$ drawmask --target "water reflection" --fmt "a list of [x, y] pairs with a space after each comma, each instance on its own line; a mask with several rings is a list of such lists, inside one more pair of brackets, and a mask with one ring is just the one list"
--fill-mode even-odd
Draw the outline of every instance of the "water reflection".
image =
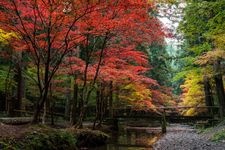
[[96, 150], [151, 150], [152, 148], [152, 146], [159, 138], [161, 136], [159, 132], [152, 132], [150, 127], [140, 128], [134, 128], [130, 127], [132, 128], [127, 128], [122, 131], [119, 133], [115, 133], [110, 136], [112, 137], [108, 142], [108, 144], [103, 147], [100, 147], [94, 149]]

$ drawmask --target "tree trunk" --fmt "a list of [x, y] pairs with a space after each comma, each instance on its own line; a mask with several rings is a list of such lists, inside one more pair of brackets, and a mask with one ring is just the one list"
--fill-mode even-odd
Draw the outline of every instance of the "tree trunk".
[[5, 111], [6, 110], [5, 105], [6, 107], [6, 94], [0, 91], [0, 111]]
[[46, 124], [47, 110], [47, 101], [45, 101], [44, 104], [43, 114], [42, 119], [42, 124]]
[[[214, 106], [214, 104], [212, 94], [211, 87], [208, 77], [204, 76], [204, 88], [205, 98], [205, 102], [206, 106]], [[213, 117], [213, 108], [208, 108], [208, 113], [212, 115]]]
[[[54, 125], [54, 112], [55, 102], [53, 101], [51, 101], [51, 105], [50, 109], [51, 115], [51, 125]], [[52, 99], [51, 98], [51, 100], [52, 100]]]
[[223, 81], [221, 72], [220, 61], [216, 61], [215, 65], [214, 63], [215, 74], [214, 78], [216, 87], [216, 91], [218, 99], [220, 106], [220, 112], [221, 118], [225, 116], [225, 103], [224, 90]]
[[70, 117], [71, 115], [70, 120], [71, 124], [74, 125], [77, 123], [77, 118], [76, 113], [77, 109], [78, 95], [78, 86], [75, 82], [73, 89], [74, 87], [73, 92], [73, 99], [71, 107], [71, 112]]
[[[39, 119], [40, 115], [41, 107], [39, 103], [39, 101], [36, 105], [36, 106], [33, 117], [32, 122], [32, 124], [38, 124], [39, 123]], [[41, 100], [42, 99], [38, 100], [41, 101]]]
[[98, 121], [100, 114], [99, 115], [100, 110], [99, 112], [100, 107], [99, 109], [100, 105], [100, 93], [99, 89], [97, 89], [96, 94], [96, 108], [95, 119], [93, 125], [93, 131], [95, 128], [97, 120]]
[[107, 107], [106, 105], [107, 103], [106, 93], [104, 92], [106, 92], [105, 89], [106, 91], [105, 86], [102, 82], [101, 86], [100, 97], [100, 110], [99, 114], [100, 114], [99, 118], [99, 122], [98, 126], [101, 127], [101, 126], [105, 112], [105, 111]]
[[[16, 89], [16, 95], [14, 100], [12, 101], [16, 101], [14, 103], [14, 110], [21, 110], [22, 108], [22, 98], [23, 100], [25, 93], [24, 95], [25, 84], [23, 74], [23, 61], [22, 63], [23, 56], [22, 52], [18, 52], [16, 63], [15, 66], [16, 64], [15, 76], [15, 80], [17, 84]], [[18, 116], [20, 116], [20, 113], [18, 112], [13, 113]]]
[[46, 100], [47, 100], [48, 90], [49, 85], [46, 85], [46, 89], [45, 87], [44, 92], [43, 97], [41, 93], [41, 95], [36, 105], [36, 106], [33, 117], [32, 122], [32, 124], [38, 124], [39, 123], [39, 119], [41, 111], [41, 110], [43, 107]]
[[72, 102], [71, 97], [71, 92], [69, 89], [66, 94], [66, 99], [65, 110], [64, 115], [66, 120], [70, 120], [70, 116], [71, 118], [70, 114], [72, 106], [72, 104], [71, 100]]
[[83, 125], [82, 124], [85, 112], [84, 99], [84, 94], [83, 96], [84, 93], [85, 92], [81, 91], [82, 93], [80, 97], [78, 105], [79, 105], [79, 111], [78, 109], [79, 115], [79, 117], [78, 118], [75, 126], [78, 128], [82, 128]]
[[114, 82], [110, 81], [110, 84], [109, 89], [110, 87], [109, 96], [109, 117], [112, 118], [113, 118], [113, 83]]

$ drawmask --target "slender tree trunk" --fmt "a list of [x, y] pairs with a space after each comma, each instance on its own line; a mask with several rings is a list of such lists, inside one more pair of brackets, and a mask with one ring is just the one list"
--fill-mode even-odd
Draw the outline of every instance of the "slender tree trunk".
[[76, 113], [77, 109], [78, 95], [78, 86], [75, 82], [73, 89], [73, 99], [71, 107], [71, 114], [70, 121], [72, 125], [75, 125], [77, 122], [77, 118]]
[[72, 105], [72, 101], [71, 103], [72, 99], [71, 96], [71, 92], [69, 89], [66, 94], [66, 98], [65, 109], [64, 115], [66, 120], [70, 120], [70, 116]]
[[42, 94], [41, 94], [39, 99], [36, 105], [36, 106], [33, 117], [32, 122], [32, 124], [38, 124], [39, 122], [40, 112], [41, 114], [41, 109], [43, 108], [44, 104], [47, 99], [49, 85], [46, 85], [46, 89], [44, 89], [44, 93], [42, 97]]
[[43, 113], [42, 120], [42, 124], [46, 124], [47, 114], [47, 112], [49, 112], [50, 105], [50, 101], [52, 98], [52, 84], [49, 85], [49, 91], [48, 89], [49, 93], [48, 95], [47, 93], [47, 97], [45, 101], [44, 102]]
[[42, 124], [46, 124], [47, 110], [47, 101], [45, 101], [44, 104], [43, 114], [42, 119]]
[[[24, 97], [25, 82], [23, 81], [25, 81], [23, 75], [23, 63], [22, 58], [23, 60], [22, 52], [18, 52], [17, 57], [15, 58], [17, 58], [15, 66], [16, 66], [15, 75], [15, 80], [17, 84], [16, 89], [16, 95], [14, 100], [12, 101], [15, 101], [13, 106], [14, 108], [14, 110], [21, 110], [22, 108], [22, 100]], [[20, 116], [20, 113], [18, 112], [13, 113], [17, 116]]]
[[72, 86], [74, 83], [73, 79], [70, 77], [68, 77], [68, 81], [70, 85], [70, 89], [68, 91], [67, 89], [66, 96], [65, 111], [64, 113], [65, 119], [71, 121], [71, 115], [72, 103], [73, 105], [72, 101], [72, 97], [71, 94], [72, 96], [73, 87]]
[[84, 105], [80, 105], [81, 107], [80, 108], [80, 112], [79, 117], [77, 121], [75, 126], [78, 128], [82, 128], [83, 126], [83, 120], [85, 112], [85, 108]]
[[54, 125], [54, 114], [55, 100], [54, 102], [53, 97], [52, 84], [50, 84], [49, 96], [47, 100], [48, 104], [47, 102], [47, 108], [49, 111], [51, 119], [51, 125]]
[[38, 124], [39, 123], [39, 119], [40, 115], [41, 107], [39, 103], [39, 101], [42, 101], [42, 99], [39, 99], [39, 100], [36, 105], [36, 106], [33, 117], [32, 122], [32, 124]]
[[100, 111], [99, 115], [100, 113], [99, 122], [98, 126], [101, 127], [101, 123], [102, 124], [105, 112], [107, 106], [106, 105], [107, 103], [105, 102], [107, 102], [105, 90], [106, 90], [105, 87], [105, 86], [102, 82], [101, 86], [100, 97]]
[[93, 125], [93, 131], [95, 128], [97, 120], [98, 121], [100, 114], [99, 115], [100, 110], [99, 112], [100, 107], [99, 109], [100, 105], [100, 93], [99, 89], [97, 89], [96, 94], [96, 108], [95, 119]]
[[114, 82], [110, 81], [110, 84], [109, 89], [110, 87], [109, 94], [109, 117], [112, 118], [113, 118], [113, 83]]
[[5, 106], [6, 106], [5, 102], [6, 104], [6, 97], [5, 93], [4, 93], [0, 91], [0, 111], [4, 111], [6, 110]]
[[83, 121], [83, 120], [85, 112], [84, 99], [84, 94], [83, 96], [84, 93], [82, 89], [81, 93], [82, 91], [79, 101], [79, 105], [78, 103], [79, 107], [79, 117], [78, 118], [75, 126], [78, 128], [82, 128], [83, 124], [82, 125]]
[[66, 100], [65, 107], [64, 116], [66, 120], [70, 120], [70, 115], [71, 109], [70, 111], [71, 107], [72, 104], [71, 103], [71, 98], [70, 93], [67, 93], [66, 96]]
[[[55, 102], [54, 101], [51, 102], [50, 112], [51, 111], [51, 125], [54, 125], [54, 108], [55, 108]], [[52, 100], [52, 99], [51, 99]]]

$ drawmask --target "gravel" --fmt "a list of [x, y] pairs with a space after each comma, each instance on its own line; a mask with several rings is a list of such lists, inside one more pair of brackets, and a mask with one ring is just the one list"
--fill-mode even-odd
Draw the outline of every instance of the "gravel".
[[218, 143], [212, 142], [200, 135], [196, 132], [196, 130], [189, 126], [185, 125], [173, 124], [174, 125], [170, 125], [167, 129], [167, 133], [162, 136], [159, 141], [156, 142], [153, 146], [153, 150], [225, 150], [225, 143]]

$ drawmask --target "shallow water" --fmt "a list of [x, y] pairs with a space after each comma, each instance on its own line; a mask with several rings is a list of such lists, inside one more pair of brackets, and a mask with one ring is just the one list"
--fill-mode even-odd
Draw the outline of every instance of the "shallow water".
[[128, 127], [121, 131], [116, 134], [117, 133], [112, 134], [111, 137], [108, 142], [107, 145], [93, 149], [94, 150], [150, 150], [152, 149], [152, 145], [159, 139], [161, 135], [158, 131], [156, 133], [154, 129], [154, 132], [153, 132], [150, 127]]

